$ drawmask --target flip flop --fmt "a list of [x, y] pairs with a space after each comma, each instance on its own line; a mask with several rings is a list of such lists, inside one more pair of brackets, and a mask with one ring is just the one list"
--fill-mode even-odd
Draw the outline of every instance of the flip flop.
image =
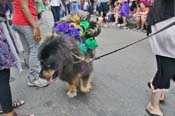
[[[162, 116], [160, 115], [151, 113], [147, 108], [146, 111], [147, 112], [149, 116]], [[164, 115], [163, 114], [163, 116], [164, 116]]]
[[[13, 100], [12, 106], [13, 108], [17, 108], [23, 105], [24, 105], [25, 102], [22, 100], [15, 100], [14, 102]], [[0, 106], [0, 114], [3, 114], [2, 108]]]
[[12, 102], [12, 107], [15, 108], [19, 107], [23, 105], [24, 105], [25, 102], [22, 100], [17, 100]]

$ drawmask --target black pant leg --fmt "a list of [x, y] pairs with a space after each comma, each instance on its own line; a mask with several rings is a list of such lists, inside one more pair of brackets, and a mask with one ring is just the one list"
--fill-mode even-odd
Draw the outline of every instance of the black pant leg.
[[175, 59], [170, 58], [157, 55], [156, 57], [157, 63], [157, 72], [153, 80], [153, 83], [154, 89], [169, 89], [170, 85], [170, 80], [173, 79], [174, 81], [175, 71]]
[[4, 113], [8, 113], [12, 111], [13, 110], [12, 106], [12, 102], [11, 91], [9, 82], [10, 76], [10, 69], [4, 69], [6, 70], [1, 70], [0, 73], [0, 104]]
[[58, 21], [60, 16], [59, 17], [60, 13], [59, 11], [58, 13], [58, 7], [56, 6], [51, 6], [51, 10], [54, 18], [54, 22], [57, 22]]

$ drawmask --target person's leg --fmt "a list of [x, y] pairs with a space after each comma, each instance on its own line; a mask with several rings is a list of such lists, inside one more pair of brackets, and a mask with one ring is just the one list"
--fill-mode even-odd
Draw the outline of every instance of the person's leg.
[[81, 8], [81, 6], [79, 2], [77, 2], [75, 6], [75, 12], [78, 13], [78, 12]]
[[[163, 103], [165, 100], [165, 93], [163, 91], [160, 97], [160, 103]], [[148, 81], [148, 86], [151, 90], [152, 87], [151, 86], [153, 80], [152, 79], [149, 83]]]
[[159, 91], [155, 92], [151, 91], [150, 100], [147, 106], [147, 109], [150, 113], [155, 114], [162, 116], [163, 116], [163, 114], [160, 109], [159, 103], [162, 92], [163, 91]]
[[71, 11], [71, 4], [69, 3], [65, 6], [67, 6], [67, 11], [69, 15]]
[[119, 14], [115, 14], [115, 24], [118, 24], [119, 16]]
[[136, 16], [135, 18], [136, 20], [136, 24], [138, 30], [140, 27], [140, 20], [141, 20], [140, 16]]
[[51, 6], [51, 11], [53, 15], [54, 19], [54, 23], [55, 22], [59, 21], [56, 19], [58, 19], [58, 15], [57, 8], [55, 6]]
[[30, 52], [29, 46], [26, 40], [22, 38], [24, 38], [24, 36], [21, 32], [17, 31], [19, 35], [21, 41], [24, 49], [24, 62], [27, 67], [29, 67], [29, 57], [30, 55], [29, 56]]
[[10, 69], [3, 69], [5, 70], [1, 70], [0, 73], [0, 101], [1, 107], [4, 113], [7, 114], [12, 112], [13, 111], [12, 104], [12, 99], [10, 86], [9, 82], [10, 78]]
[[[39, 78], [40, 68], [40, 64], [38, 58], [38, 52], [39, 46], [39, 42], [36, 42], [33, 37], [33, 31], [31, 26], [23, 26], [17, 25], [16, 27], [17, 31], [19, 31], [23, 38], [20, 39], [24, 39], [26, 43], [27, 46], [28, 44], [29, 48], [29, 74], [28, 78], [31, 86], [31, 83], [36, 82], [34, 85], [40, 87], [42, 87], [48, 85], [47, 81], [43, 79], [41, 79]], [[29, 86], [29, 83], [28, 84]]]
[[3, 69], [5, 70], [1, 70], [0, 73], [0, 102], [2, 110], [4, 114], [4, 116], [14, 116], [14, 113], [12, 105], [12, 99], [10, 86], [9, 82], [10, 78], [10, 69]]
[[170, 85], [170, 81], [173, 77], [175, 73], [175, 60], [171, 58], [160, 56], [156, 56], [157, 64], [158, 71], [157, 72], [152, 82], [151, 87], [152, 88], [151, 93], [149, 104], [147, 105], [147, 109], [150, 113], [155, 114], [162, 116], [163, 115], [160, 109], [159, 104], [160, 99], [162, 94], [163, 89], [169, 89]]
[[145, 24], [146, 20], [146, 16], [141, 16], [141, 28], [143, 31]]
[[29, 49], [29, 79], [32, 81], [37, 80], [39, 77], [39, 72], [40, 70], [39, 63], [37, 55], [38, 55], [39, 42], [36, 42], [33, 37], [33, 31], [31, 26], [17, 26], [17, 30], [19, 31], [23, 38], [20, 39], [25, 39], [23, 40], [27, 43], [25, 44], [28, 45]]
[[123, 23], [124, 27], [127, 23], [126, 18], [126, 16], [122, 16]]
[[64, 2], [65, 14], [66, 17], [68, 14], [68, 8], [66, 3]]
[[106, 8], [105, 3], [102, 3], [102, 17], [105, 17], [106, 13], [105, 15], [105, 6]]
[[78, 11], [78, 3], [76, 3], [78, 2], [74, 3], [74, 8], [75, 6], [74, 12], [77, 13]]
[[71, 5], [71, 11], [74, 15], [76, 8], [76, 3], [74, 1]]
[[[0, 70], [0, 103], [2, 110], [4, 114], [4, 116], [19, 116], [14, 114], [16, 114], [13, 110], [12, 99], [11, 92], [10, 83], [9, 85], [10, 75], [10, 69], [3, 69], [5, 70]], [[21, 116], [34, 116], [33, 114], [31, 115], [18, 115]]]
[[57, 21], [61, 20], [59, 19], [63, 17], [64, 17], [64, 11], [60, 9], [62, 8], [59, 6], [56, 7], [57, 17]]
[[103, 17], [103, 3], [100, 3], [100, 17]]
[[92, 2], [91, 1], [90, 10], [91, 15], [94, 14], [94, 3]]
[[77, 12], [82, 9], [81, 8], [82, 5], [79, 1], [78, 3], [78, 11]]
[[104, 16], [105, 18], [109, 10], [109, 6], [108, 2], [105, 2], [104, 5]]

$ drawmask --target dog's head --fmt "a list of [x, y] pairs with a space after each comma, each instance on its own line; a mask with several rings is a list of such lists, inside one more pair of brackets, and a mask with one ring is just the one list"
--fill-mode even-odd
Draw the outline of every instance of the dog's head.
[[74, 59], [71, 53], [72, 52], [80, 54], [80, 51], [77, 45], [75, 40], [72, 38], [66, 38], [62, 36], [57, 36], [55, 37], [51, 37], [44, 42], [43, 43], [40, 47], [39, 49], [39, 53], [38, 57], [41, 65], [40, 77], [43, 78], [50, 79], [48, 78], [54, 77], [52, 78], [59, 76], [64, 72], [66, 71], [67, 72], [72, 70], [73, 69], [73, 65]]

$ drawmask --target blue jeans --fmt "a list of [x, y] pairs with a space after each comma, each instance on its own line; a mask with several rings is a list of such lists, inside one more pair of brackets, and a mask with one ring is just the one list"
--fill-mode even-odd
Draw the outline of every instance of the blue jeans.
[[25, 63], [29, 66], [29, 75], [28, 77], [30, 81], [33, 81], [39, 79], [40, 65], [38, 58], [38, 52], [39, 46], [39, 42], [36, 42], [34, 39], [33, 34], [33, 30], [31, 26], [17, 25], [13, 25], [16, 30], [19, 34], [22, 44], [23, 44], [24, 52]]
[[90, 7], [90, 13], [93, 14], [94, 14], [94, 4], [95, 3], [91, 2]]
[[64, 1], [63, 3], [65, 10], [64, 14], [65, 16], [69, 14], [70, 14], [71, 10], [70, 7], [71, 7], [70, 3], [67, 3], [67, 5]]
[[81, 9], [80, 4], [79, 2], [73, 2], [71, 6], [71, 10], [74, 12], [77, 12]]

